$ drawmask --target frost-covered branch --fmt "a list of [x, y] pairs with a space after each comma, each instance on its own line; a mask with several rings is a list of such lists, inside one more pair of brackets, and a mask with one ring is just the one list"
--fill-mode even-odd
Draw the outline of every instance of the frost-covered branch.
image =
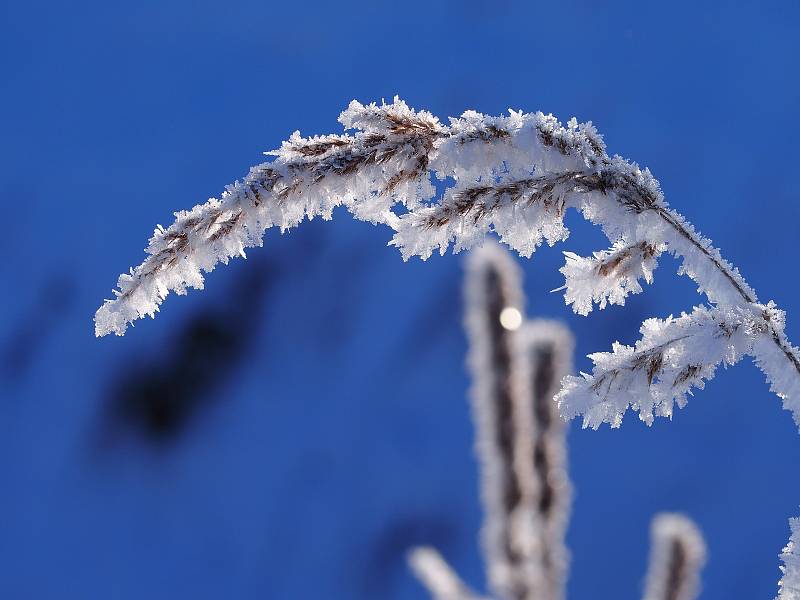
[[411, 209], [419, 196], [418, 187], [433, 189], [427, 178], [429, 157], [435, 140], [445, 135], [445, 130], [430, 113], [411, 111], [403, 102], [385, 106], [363, 106], [355, 102], [339, 119], [347, 128], [362, 128], [356, 135], [333, 135], [302, 138], [297, 131], [277, 151], [267, 153], [276, 159], [252, 168], [244, 179], [228, 186], [220, 199], [212, 199], [187, 211], [175, 213], [176, 221], [167, 229], [157, 226], [146, 250], [148, 257], [141, 265], [120, 276], [115, 299], [107, 302], [98, 310], [95, 319], [97, 335], [123, 334], [129, 323], [146, 315], [153, 316], [170, 290], [182, 295], [190, 287], [201, 289], [204, 283], [202, 272], [210, 272], [218, 262], [243, 254], [246, 247], [261, 246], [264, 230], [277, 226], [282, 232], [297, 225], [304, 219], [319, 216], [329, 220], [335, 207], [344, 204], [359, 218], [376, 223], [390, 223], [397, 219], [389, 209], [401, 197]]
[[640, 279], [652, 284], [657, 257], [663, 252], [665, 246], [657, 247], [645, 241], [629, 244], [619, 240], [611, 250], [595, 252], [591, 258], [581, 257], [571, 252], [563, 252], [568, 261], [560, 271], [564, 274], [567, 283], [561, 288], [566, 290], [565, 297], [566, 303], [573, 306], [575, 312], [585, 316], [591, 311], [595, 302], [602, 310], [609, 304], [624, 305], [628, 293], [641, 293]]
[[[679, 214], [667, 206], [657, 182], [647, 169], [606, 152], [604, 141], [591, 123], [579, 124], [572, 118], [565, 127], [551, 115], [510, 111], [509, 116], [493, 117], [470, 111], [444, 125], [429, 113], [411, 109], [397, 98], [390, 104], [364, 106], [354, 100], [339, 120], [356, 133], [305, 138], [296, 133], [276, 151], [269, 153], [274, 159], [253, 168], [245, 178], [228, 187], [221, 197], [180, 213], [168, 230], [159, 226], [150, 241], [145, 262], [119, 278], [119, 290], [96, 312], [96, 335], [123, 334], [130, 321], [155, 313], [166, 294], [204, 286], [202, 273], [262, 242], [262, 234], [272, 226], [285, 231], [308, 217], [331, 218], [334, 207], [343, 205], [357, 218], [390, 226], [395, 232], [392, 242], [406, 258], [471, 247], [491, 232], [525, 257], [545, 241], [552, 245], [568, 237], [563, 215], [571, 207], [602, 228], [611, 246], [585, 259], [569, 252], [564, 269], [566, 300], [579, 314], [587, 314], [594, 305], [623, 304], [628, 293], [639, 293], [652, 279], [659, 255], [667, 251], [681, 260], [679, 272], [693, 279], [711, 307], [662, 322], [667, 330], [678, 320], [691, 330], [691, 320], [722, 322], [741, 332], [736, 349], [753, 357], [800, 426], [800, 355], [784, 334], [784, 313], [771, 303], [763, 304], [734, 267]], [[608, 404], [601, 385], [594, 396], [575, 382], [561, 393], [560, 404], [568, 415], [584, 414], [586, 425], [619, 424], [626, 407], [646, 408], [640, 417], [649, 422], [653, 414], [671, 414], [672, 402], [684, 403], [688, 387], [681, 383], [670, 386], [648, 369], [623, 365], [632, 356], [628, 346], [616, 345], [595, 367], [591, 381], [608, 380], [608, 366], [623, 373], [644, 396], [638, 401]], [[664, 357], [670, 365], [664, 376], [683, 373], [692, 384], [710, 377], [729, 343], [722, 338], [708, 345], [708, 356], [668, 348]], [[430, 175], [443, 181], [444, 191], [438, 199]]]
[[791, 533], [790, 540], [780, 556], [784, 564], [780, 567], [783, 575], [779, 583], [779, 592], [777, 600], [800, 600], [800, 546], [800, 518], [792, 518], [790, 522]]
[[[691, 313], [675, 318], [646, 320], [641, 329], [642, 337], [633, 348], [615, 342], [610, 353], [596, 353], [589, 356], [595, 364], [593, 375], [569, 376], [564, 380], [562, 389], [556, 397], [564, 417], [572, 417], [582, 413], [585, 426], [596, 427], [604, 421], [617, 427], [628, 405], [639, 411], [640, 418], [650, 425], [655, 415], [671, 417], [675, 403], [682, 408], [693, 387], [702, 389], [706, 380], [711, 379], [720, 364], [733, 365], [744, 356], [754, 352], [753, 345], [765, 327], [763, 315], [743, 307], [710, 309], [699, 305]], [[783, 318], [777, 312], [771, 319]], [[761, 310], [775, 311], [771, 306]]]
[[706, 559], [706, 550], [702, 535], [693, 522], [681, 514], [662, 513], [653, 518], [650, 564], [648, 570], [644, 600], [694, 600], [699, 592], [699, 576]]

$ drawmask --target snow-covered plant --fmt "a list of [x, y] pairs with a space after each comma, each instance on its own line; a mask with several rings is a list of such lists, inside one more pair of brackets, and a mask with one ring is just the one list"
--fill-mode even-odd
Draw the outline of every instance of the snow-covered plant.
[[699, 576], [706, 559], [706, 550], [702, 535], [691, 520], [681, 514], [663, 513], [653, 519], [651, 529], [651, 554], [646, 583], [646, 589], [644, 600], [694, 600], [699, 592]]
[[[473, 382], [471, 397], [477, 437], [476, 447], [481, 473], [481, 493], [485, 515], [482, 544], [491, 596], [500, 600], [563, 600], [569, 559], [565, 539], [571, 493], [566, 460], [566, 432], [554, 399], [560, 379], [572, 370], [573, 338], [567, 329], [558, 323], [540, 320], [524, 321], [520, 272], [508, 253], [491, 243], [470, 254], [466, 290], [466, 322], [469, 341], [469, 364]], [[691, 521], [680, 515], [657, 515], [653, 525], [653, 547], [645, 600], [694, 600], [705, 553], [701, 535]], [[414, 549], [409, 556], [410, 567], [436, 600], [477, 600], [481, 597], [464, 583], [434, 548], [424, 547]]]
[[[279, 149], [268, 153], [274, 159], [252, 168], [245, 178], [227, 187], [221, 197], [175, 214], [175, 222], [166, 229], [158, 225], [150, 241], [145, 262], [120, 277], [114, 299], [106, 302], [95, 314], [96, 335], [123, 334], [131, 321], [155, 313], [170, 290], [182, 295], [190, 287], [203, 288], [203, 273], [261, 243], [264, 231], [271, 226], [286, 230], [316, 216], [330, 220], [334, 207], [345, 206], [356, 218], [390, 226], [395, 232], [390, 243], [401, 250], [403, 257], [429, 257], [433, 251], [462, 250], [480, 242], [490, 230], [523, 256], [529, 256], [544, 241], [551, 245], [568, 237], [563, 215], [571, 207], [602, 228], [612, 246], [585, 259], [568, 252], [564, 273], [567, 302], [580, 314], [587, 314], [594, 305], [623, 304], [628, 294], [641, 292], [641, 282], [651, 282], [658, 257], [666, 251], [682, 260], [679, 272], [692, 278], [709, 303], [679, 317], [647, 320], [642, 327], [643, 338], [632, 347], [615, 343], [610, 353], [593, 354], [593, 373], [568, 378], [558, 398], [563, 416], [583, 415], [584, 426], [618, 425], [629, 405], [649, 424], [655, 415], [671, 416], [675, 402], [682, 407], [693, 387], [701, 388], [720, 364], [729, 365], [750, 354], [800, 426], [800, 355], [784, 335], [784, 313], [771, 302], [761, 303], [735, 267], [666, 202], [652, 173], [618, 156], [608, 156], [603, 138], [591, 124], [570, 120], [565, 127], [552, 115], [511, 111], [508, 116], [492, 117], [469, 111], [445, 124], [428, 112], [413, 110], [396, 97], [392, 103], [363, 105], [354, 100], [338, 119], [352, 134], [301, 137], [296, 131]], [[430, 175], [438, 177], [444, 192], [438, 197]]]

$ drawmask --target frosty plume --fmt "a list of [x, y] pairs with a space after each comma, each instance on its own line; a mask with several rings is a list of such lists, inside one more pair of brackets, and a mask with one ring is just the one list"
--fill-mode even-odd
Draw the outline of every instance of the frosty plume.
[[[640, 292], [652, 279], [659, 255], [668, 251], [681, 260], [679, 272], [692, 278], [709, 303], [677, 318], [649, 319], [641, 326], [642, 337], [633, 347], [614, 343], [611, 352], [592, 354], [593, 373], [566, 377], [557, 399], [563, 417], [583, 416], [584, 426], [619, 425], [626, 409], [631, 406], [648, 425], [656, 415], [671, 417], [675, 403], [683, 407], [692, 388], [702, 388], [720, 364], [731, 365], [749, 354], [766, 374], [767, 379], [800, 426], [800, 356], [784, 334], [784, 313], [771, 302], [761, 303], [735, 267], [722, 258], [718, 250], [665, 202], [657, 182], [647, 169], [607, 153], [604, 141], [591, 123], [579, 124], [572, 118], [565, 127], [552, 115], [511, 111], [507, 117], [492, 117], [469, 111], [445, 125], [427, 111], [415, 111], [397, 98], [390, 104], [364, 106], [354, 100], [338, 120], [355, 134], [302, 137], [296, 132], [271, 155], [274, 159], [252, 168], [245, 178], [229, 186], [221, 197], [175, 214], [177, 220], [167, 229], [159, 226], [150, 240], [145, 262], [120, 277], [114, 299], [106, 302], [95, 314], [96, 335], [123, 334], [129, 323], [146, 315], [153, 316], [168, 293], [203, 287], [203, 273], [261, 243], [264, 231], [273, 226], [285, 231], [308, 217], [330, 219], [334, 208], [343, 205], [358, 219], [389, 225], [395, 232], [390, 243], [400, 249], [405, 259], [415, 255], [426, 259], [436, 250], [443, 253], [452, 245], [456, 252], [482, 241], [490, 230], [526, 258], [544, 241], [552, 245], [569, 237], [563, 220], [566, 209], [573, 208], [605, 232], [611, 247], [586, 258], [566, 252], [564, 297], [577, 313], [588, 314], [594, 305], [624, 304], [627, 294]], [[438, 199], [430, 175], [453, 182]]]

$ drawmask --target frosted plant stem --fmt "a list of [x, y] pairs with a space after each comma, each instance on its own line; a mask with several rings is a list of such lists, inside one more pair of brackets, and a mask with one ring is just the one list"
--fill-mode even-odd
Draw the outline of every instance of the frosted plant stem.
[[527, 404], [528, 412], [521, 426], [519, 448], [529, 457], [524, 466], [531, 474], [526, 497], [523, 502], [530, 517], [528, 535], [531, 540], [531, 560], [536, 564], [532, 572], [539, 575], [532, 579], [527, 599], [564, 600], [569, 557], [565, 541], [571, 497], [571, 488], [568, 473], [565, 423], [560, 419], [554, 397], [562, 378], [572, 371], [573, 337], [565, 327], [557, 322], [537, 319], [525, 323], [516, 333], [515, 376], [519, 378], [516, 388], [522, 403]]
[[663, 513], [656, 516], [653, 520], [650, 564], [648, 570], [644, 600], [695, 600], [700, 592], [699, 578], [706, 559], [706, 550], [702, 535], [691, 520], [680, 514]]
[[[616, 155], [608, 156], [603, 138], [590, 122], [581, 124], [572, 118], [565, 127], [553, 115], [509, 111], [509, 116], [493, 117], [469, 111], [445, 124], [426, 111], [415, 111], [397, 98], [391, 103], [363, 105], [354, 100], [338, 119], [352, 134], [303, 137], [296, 131], [278, 150], [268, 153], [273, 159], [253, 168], [244, 179], [229, 186], [220, 198], [175, 214], [176, 220], [168, 229], [158, 226], [149, 242], [145, 262], [120, 277], [115, 295], [95, 313], [95, 334], [124, 333], [129, 323], [146, 315], [153, 316], [170, 290], [179, 294], [204, 285], [203, 273], [261, 243], [265, 230], [274, 226], [285, 232], [307, 218], [331, 219], [334, 208], [342, 205], [358, 219], [388, 226], [395, 232], [390, 244], [399, 247], [404, 258], [469, 248], [492, 233], [527, 258], [545, 241], [551, 245], [568, 238], [563, 216], [570, 207], [601, 227], [612, 246], [585, 258], [566, 252], [564, 298], [577, 314], [588, 314], [594, 306], [623, 305], [628, 295], [643, 292], [642, 283], [651, 283], [659, 255], [668, 251], [681, 261], [679, 272], [692, 278], [710, 305], [676, 318], [646, 320], [641, 329], [646, 338], [659, 338], [661, 329], [692, 327], [694, 319], [712, 321], [737, 334], [703, 338], [704, 346], [694, 353], [678, 345], [665, 356], [664, 369], [649, 373], [635, 369], [642, 400], [609, 403], [594, 382], [606, 376], [606, 366], [616, 370], [632, 348], [615, 343], [611, 353], [595, 353], [593, 373], [565, 379], [557, 400], [565, 417], [583, 415], [584, 426], [619, 425], [628, 407], [640, 411], [640, 418], [650, 423], [654, 414], [672, 417], [674, 403], [682, 407], [693, 388], [701, 388], [720, 364], [730, 365], [747, 355], [764, 371], [768, 382], [800, 427], [800, 354], [785, 336], [785, 314], [772, 302], [760, 303], [755, 292], [718, 250], [664, 200], [658, 183], [649, 171]], [[437, 197], [433, 176], [443, 182], [443, 192]], [[664, 380], [680, 372], [693, 374], [684, 379]]]

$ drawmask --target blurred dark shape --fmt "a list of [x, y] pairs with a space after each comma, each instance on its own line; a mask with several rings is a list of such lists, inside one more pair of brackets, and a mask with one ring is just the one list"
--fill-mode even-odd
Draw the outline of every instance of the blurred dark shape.
[[3, 345], [0, 354], [0, 371], [4, 379], [18, 380], [25, 376], [40, 350], [50, 334], [61, 320], [62, 316], [71, 306], [74, 300], [75, 290], [73, 280], [62, 274], [51, 275], [44, 283], [38, 295], [27, 313], [16, 320], [17, 324]]
[[432, 297], [429, 304], [422, 310], [417, 311], [410, 323], [405, 329], [405, 333], [399, 340], [388, 362], [401, 366], [408, 366], [411, 362], [423, 360], [426, 354], [434, 351], [436, 342], [450, 331], [460, 331], [462, 316], [462, 307], [459, 303], [460, 299], [461, 273], [456, 269], [449, 269], [437, 283], [435, 290], [427, 293]]
[[359, 562], [361, 569], [361, 578], [363, 585], [361, 596], [365, 598], [389, 598], [388, 593], [397, 587], [399, 579], [409, 579], [407, 560], [407, 553], [417, 546], [433, 546], [442, 551], [446, 556], [451, 556], [453, 549], [461, 545], [457, 526], [451, 514], [433, 514], [429, 515], [410, 515], [396, 518], [388, 522], [367, 549], [367, 559]]
[[223, 302], [205, 309], [188, 319], [173, 339], [166, 343], [164, 354], [148, 353], [147, 357], [130, 358], [125, 362], [136, 366], [122, 372], [112, 384], [110, 393], [112, 429], [129, 428], [152, 444], [162, 444], [176, 440], [197, 416], [213, 404], [224, 399], [223, 385], [243, 362], [248, 350], [259, 333], [259, 324], [267, 291], [277, 278], [276, 269], [263, 262], [253, 261], [246, 265], [227, 293], [223, 294]]
[[364, 297], [363, 291], [365, 278], [370, 274], [369, 264], [370, 256], [361, 245], [352, 245], [336, 252], [328, 252], [325, 256], [323, 279], [325, 289], [336, 290], [326, 298], [326, 302], [320, 305], [314, 320], [316, 340], [322, 352], [336, 351], [352, 336], [357, 329], [354, 325], [363, 309]]

